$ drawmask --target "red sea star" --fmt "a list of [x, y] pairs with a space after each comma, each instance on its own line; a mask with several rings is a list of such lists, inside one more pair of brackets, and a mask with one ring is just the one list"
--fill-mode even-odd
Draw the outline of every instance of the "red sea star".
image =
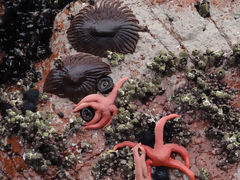
[[95, 114], [93, 118], [90, 122], [86, 123], [84, 127], [83, 126], [83, 130], [88, 129], [98, 129], [103, 127], [104, 128], [110, 124], [112, 123], [112, 119], [117, 113], [118, 115], [118, 110], [116, 106], [114, 105], [114, 101], [117, 95], [118, 90], [128, 78], [124, 78], [117, 82], [115, 86], [108, 96], [106, 98], [102, 95], [97, 94], [93, 94], [89, 95], [84, 98], [77, 104], [75, 110], [74, 108], [73, 112], [76, 112], [82, 109], [82, 108], [89, 107], [89, 106], [96, 110]]
[[[145, 160], [146, 156], [146, 152], [140, 143], [138, 144], [133, 148], [133, 152], [135, 165], [135, 180], [147, 180], [147, 169]], [[141, 155], [139, 155], [139, 148], [141, 151]]]
[[[157, 123], [155, 127], [155, 143], [154, 148], [148, 147], [150, 146], [142, 145], [142, 146], [145, 150], [149, 158], [150, 159], [146, 160], [148, 175], [149, 180], [151, 180], [151, 167], [154, 166], [166, 166], [171, 168], [175, 168], [180, 170], [189, 176], [190, 180], [195, 180], [195, 178], [193, 172], [189, 169], [190, 163], [190, 161], [188, 153], [184, 147], [176, 144], [163, 144], [163, 129], [166, 122], [171, 119], [176, 117], [180, 117], [179, 115], [175, 114], [171, 114], [160, 119]], [[136, 146], [139, 143], [136, 143], [128, 141], [124, 141], [124, 142], [118, 144], [114, 146], [114, 150], [116, 150], [123, 147], [128, 146], [132, 148]], [[171, 159], [171, 154], [172, 152], [176, 152], [180, 154], [183, 158], [185, 163], [185, 165], [179, 161], [172, 158]]]

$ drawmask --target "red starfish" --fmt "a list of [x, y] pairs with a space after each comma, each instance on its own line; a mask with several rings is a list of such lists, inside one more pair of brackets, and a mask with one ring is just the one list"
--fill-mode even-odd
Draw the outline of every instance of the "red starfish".
[[[133, 148], [133, 152], [135, 165], [135, 180], [147, 180], [147, 169], [145, 160], [146, 156], [146, 152], [142, 146], [140, 142], [139, 144], [138, 144]], [[140, 149], [142, 154], [140, 156], [138, 150]]]
[[[155, 143], [154, 148], [148, 147], [150, 146], [142, 145], [142, 146], [145, 150], [149, 158], [150, 159], [146, 160], [148, 174], [148, 178], [151, 180], [151, 167], [154, 166], [166, 166], [171, 168], [175, 168], [180, 170], [189, 176], [190, 180], [195, 180], [195, 178], [193, 172], [189, 169], [190, 163], [190, 161], [188, 153], [184, 147], [176, 144], [163, 144], [163, 129], [166, 122], [171, 119], [176, 117], [180, 117], [179, 115], [175, 114], [171, 114], [160, 119], [157, 123], [155, 127]], [[138, 144], [133, 142], [127, 141], [125, 141], [116, 145], [115, 144], [114, 150], [116, 150], [123, 147], [128, 146], [132, 148]], [[183, 158], [185, 163], [185, 165], [179, 161], [174, 159], [170, 156], [172, 152], [176, 152], [180, 154]]]
[[128, 78], [124, 78], [117, 82], [113, 89], [107, 97], [105, 97], [102, 95], [97, 94], [93, 94], [89, 95], [84, 98], [77, 104], [76, 103], [76, 108], [72, 112], [76, 112], [86, 107], [92, 107], [96, 111], [94, 116], [92, 120], [84, 125], [86, 126], [82, 128], [84, 129], [82, 130], [89, 129], [98, 129], [103, 127], [104, 128], [110, 124], [112, 123], [112, 119], [117, 113], [118, 115], [118, 110], [116, 106], [114, 105], [114, 101], [117, 95], [118, 90]]

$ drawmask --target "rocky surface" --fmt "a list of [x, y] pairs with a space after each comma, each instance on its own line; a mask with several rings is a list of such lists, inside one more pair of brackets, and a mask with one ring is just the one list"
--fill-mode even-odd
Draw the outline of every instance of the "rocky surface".
[[[192, 50], [198, 49], [204, 53], [208, 47], [212, 50], [223, 50], [224, 53], [229, 54], [232, 52], [233, 45], [240, 42], [240, 1], [218, 0], [212, 0], [210, 3], [210, 18], [205, 18], [201, 17], [194, 7], [195, 0], [180, 0], [164, 1], [160, 3], [155, 2], [153, 3], [149, 0], [125, 0], [124, 4], [128, 6], [135, 14], [141, 25], [149, 27], [149, 32], [141, 32], [135, 53], [125, 55], [125, 60], [118, 66], [111, 68], [113, 73], [110, 75], [115, 82], [124, 77], [137, 78], [148, 80], [152, 78], [155, 74], [150, 69], [146, 68], [146, 64], [152, 62], [152, 60], [160, 51], [171, 52], [177, 54], [183, 50], [190, 54], [189, 59], [193, 59], [191, 54]], [[205, 137], [205, 131], [209, 125], [197, 119], [192, 120], [190, 117], [185, 119], [189, 129], [196, 132], [187, 148], [189, 152], [191, 160], [191, 169], [196, 175], [207, 170], [210, 174], [210, 179], [218, 180], [227, 179], [240, 180], [240, 167], [237, 163], [228, 166], [226, 170], [219, 169], [216, 166], [218, 160], [216, 155], [217, 147], [214, 147], [214, 142]], [[53, 35], [50, 42], [50, 46], [53, 53], [51, 57], [36, 65], [37, 69], [42, 72], [42, 80], [35, 86], [41, 91], [46, 75], [53, 66], [53, 58], [60, 56], [72, 55], [76, 53], [68, 42], [66, 32], [70, 24], [71, 15], [73, 16], [77, 14], [79, 10], [89, 4], [77, 1], [58, 14], [54, 22]], [[91, 173], [92, 165], [96, 163], [100, 154], [110, 147], [105, 146], [103, 133], [101, 130], [89, 131], [76, 135], [69, 139], [68, 147], [73, 149], [76, 153], [76, 143], [79, 147], [85, 138], [93, 146], [94, 152], [84, 152], [82, 162], [76, 164], [74, 170], [66, 172], [74, 178], [82, 180], [90, 180], [94, 179]], [[186, 81], [183, 77], [183, 73], [177, 73], [171, 76], [163, 78], [161, 86], [165, 89], [164, 95], [158, 96], [152, 101], [141, 107], [141, 110], [146, 113], [155, 115], [165, 113], [164, 108], [171, 108], [169, 102], [176, 88], [183, 86]], [[6, 154], [2, 153], [0, 157], [1, 161], [0, 167], [8, 174], [6, 177], [16, 178], [19, 177], [34, 177], [49, 179], [55, 176], [57, 170], [53, 167], [44, 177], [36, 174], [33, 170], [29, 171], [29, 167], [23, 163], [22, 157], [18, 156], [11, 158]], [[46, 106], [40, 106], [42, 110], [49, 110], [57, 114], [60, 111], [64, 113], [64, 119], [56, 119], [52, 124], [57, 130], [62, 131], [71, 118], [72, 114], [73, 104], [67, 99], [62, 99], [56, 96], [52, 95]], [[239, 82], [240, 73], [240, 69], [234, 69], [226, 73], [227, 78], [226, 82], [231, 86], [240, 90]], [[15, 151], [20, 151], [19, 139], [13, 137], [8, 142], [14, 146]], [[232, 103], [236, 108], [240, 108], [240, 95], [238, 95]], [[174, 174], [171, 170], [171, 180], [178, 179]], [[116, 176], [103, 179], [122, 179]], [[24, 169], [23, 173], [20, 173], [19, 169]], [[109, 62], [106, 58], [104, 61]]]

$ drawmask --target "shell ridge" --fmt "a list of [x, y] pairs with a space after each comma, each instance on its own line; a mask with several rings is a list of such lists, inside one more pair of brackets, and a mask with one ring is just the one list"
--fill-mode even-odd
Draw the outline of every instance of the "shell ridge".
[[[87, 6], [80, 10], [78, 14], [73, 19], [67, 32], [67, 36], [69, 41], [73, 48], [79, 52], [84, 52], [93, 54], [99, 56], [103, 57], [107, 55], [106, 52], [107, 50], [124, 53], [134, 52], [138, 39], [139, 39], [138, 32], [141, 29], [138, 25], [139, 22], [131, 9], [130, 9], [125, 5], [123, 5], [123, 1], [115, 1], [103, 0], [101, 1], [97, 1], [94, 6]], [[106, 28], [111, 28], [115, 30], [114, 34], [116, 35], [107, 36], [107, 34], [102, 35], [97, 33], [92, 33], [93, 31], [89, 28], [100, 28], [104, 27], [104, 24]], [[119, 36], [123, 36], [123, 37], [115, 39]], [[99, 26], [94, 25], [99, 23]], [[126, 44], [125, 41], [129, 41]]]

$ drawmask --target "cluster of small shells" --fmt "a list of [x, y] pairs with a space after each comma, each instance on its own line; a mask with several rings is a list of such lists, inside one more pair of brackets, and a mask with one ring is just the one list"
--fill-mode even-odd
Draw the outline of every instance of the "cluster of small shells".
[[[198, 69], [204, 70], [213, 67], [221, 67], [217, 69], [215, 75], [216, 73], [217, 78], [221, 80], [222, 79], [224, 78], [224, 70], [228, 70], [229, 67], [236, 67], [240, 68], [240, 44], [236, 44], [233, 46], [233, 50], [232, 54], [229, 55], [231, 56], [227, 56], [221, 51], [212, 51], [208, 49], [207, 49], [205, 53], [200, 53], [200, 51], [199, 50], [195, 50], [192, 52], [193, 58], [194, 56], [193, 60]], [[223, 72], [223, 76], [222, 74]]]
[[[75, 164], [78, 159], [81, 159], [81, 152], [84, 151], [91, 152], [92, 146], [86, 143], [82, 144], [80, 153], [76, 155], [66, 149], [67, 147], [67, 135], [79, 132], [84, 121], [80, 118], [73, 116], [72, 117], [62, 133], [57, 132], [51, 125], [51, 121], [57, 118], [53, 113], [40, 111], [34, 112], [27, 110], [25, 114], [22, 113], [21, 108], [23, 101], [23, 96], [20, 90], [16, 90], [12, 92], [6, 92], [0, 87], [1, 101], [5, 102], [10, 104], [12, 107], [6, 110], [6, 116], [1, 119], [0, 124], [0, 142], [1, 150], [4, 151], [8, 146], [6, 142], [6, 137], [11, 137], [12, 134], [14, 134], [21, 138], [21, 142], [24, 146], [26, 145], [27, 149], [24, 149], [23, 159], [35, 170], [39, 172], [43, 172], [47, 170], [50, 165], [56, 165], [59, 169], [71, 167]], [[39, 100], [47, 100], [46, 95], [44, 94], [40, 94]]]
[[196, 50], [192, 51], [193, 59], [193, 61], [197, 69], [203, 70], [207, 69], [211, 67], [218, 67], [223, 66], [221, 65], [228, 63], [224, 60], [226, 60], [226, 57], [225, 57], [223, 52], [221, 51], [213, 51], [209, 49], [207, 49], [205, 53], [202, 53], [198, 50]]
[[203, 168], [199, 168], [199, 175], [198, 176], [199, 180], [209, 180], [210, 176], [210, 173], [208, 172], [209, 171]]
[[36, 84], [36, 82], [40, 81], [42, 78], [42, 76], [40, 72], [36, 71], [34, 64], [31, 64], [30, 67], [30, 69], [25, 72], [24, 77], [18, 80], [17, 82], [17, 86], [23, 88], [24, 88], [25, 91], [31, 89], [29, 88], [33, 88]]
[[[30, 69], [25, 72], [25, 76], [24, 77], [17, 80], [16, 83], [16, 84], [19, 89], [24, 89], [22, 90], [26, 91], [32, 88], [36, 85], [36, 82], [40, 81], [42, 77], [41, 73], [36, 71], [34, 64], [31, 64], [30, 67]], [[5, 85], [4, 84], [0, 84], [0, 86], [3, 90], [5, 87]], [[18, 94], [21, 95], [21, 93]], [[7, 97], [6, 95], [5, 97]]]
[[99, 179], [107, 175], [108, 176], [114, 175], [117, 169], [119, 170], [120, 175], [126, 179], [130, 180], [134, 178], [134, 163], [133, 156], [131, 148], [127, 147], [126, 147], [121, 150], [122, 151], [117, 151], [109, 150], [102, 153], [98, 161], [92, 168], [92, 172], [95, 178], [98, 179]]
[[183, 51], [179, 53], [179, 57], [178, 57], [174, 54], [171, 52], [168, 53], [164, 52], [161, 51], [158, 56], [154, 57], [154, 59], [152, 63], [147, 64], [147, 67], [152, 70], [155, 71], [158, 76], [156, 77], [162, 77], [166, 75], [171, 75], [177, 71], [178, 70], [185, 69], [185, 68], [187, 64], [188, 55]]
[[222, 51], [216, 52], [209, 50], [202, 54], [197, 50], [192, 51], [194, 66], [186, 69], [186, 76], [189, 81], [186, 86], [175, 91], [174, 101], [178, 103], [183, 111], [192, 114], [200, 110], [201, 112], [201, 119], [208, 120], [210, 126], [206, 132], [207, 137], [215, 139], [217, 142], [217, 146], [220, 150], [217, 152], [221, 159], [217, 165], [222, 167], [229, 163], [233, 163], [237, 162], [240, 156], [240, 136], [239, 132], [240, 124], [240, 111], [230, 104], [236, 93], [240, 93], [227, 85], [227, 83], [222, 81], [225, 77], [225, 69], [229, 69], [229, 58], [235, 60], [230, 64], [238, 66], [237, 62], [239, 57], [239, 45], [234, 46], [233, 54], [228, 57], [226, 57]]
[[55, 58], [53, 59], [54, 65], [56, 68], [59, 68], [63, 66], [63, 61], [61, 57], [57, 57], [59, 58]]
[[156, 95], [163, 94], [164, 92], [162, 89], [161, 85], [160, 87], [161, 82], [161, 78], [157, 78], [152, 80], [147, 81], [143, 81], [139, 79], [131, 79], [126, 82], [123, 88], [119, 89], [118, 94], [118, 96], [115, 102], [120, 107], [127, 107], [125, 108], [131, 111], [135, 111], [136, 110], [136, 106], [134, 110], [133, 108], [137, 105], [131, 104], [133, 103], [128, 104], [129, 102], [135, 99], [139, 99], [141, 102], [145, 103], [146, 101], [150, 101], [154, 99]]
[[119, 65], [123, 60], [124, 62], [125, 56], [125, 55], [121, 53], [111, 52], [112, 51], [107, 51], [107, 58], [109, 61], [111, 66], [113, 67]]
[[227, 61], [230, 66], [237, 66], [240, 70], [240, 44], [235, 44], [237, 45], [234, 45], [233, 49], [233, 53], [228, 57]]
[[64, 130], [63, 134], [66, 136], [71, 135], [77, 135], [75, 134], [81, 132], [82, 124], [83, 126], [86, 122], [80, 117], [78, 117], [74, 115], [73, 114], [69, 120], [69, 123], [66, 124]]

